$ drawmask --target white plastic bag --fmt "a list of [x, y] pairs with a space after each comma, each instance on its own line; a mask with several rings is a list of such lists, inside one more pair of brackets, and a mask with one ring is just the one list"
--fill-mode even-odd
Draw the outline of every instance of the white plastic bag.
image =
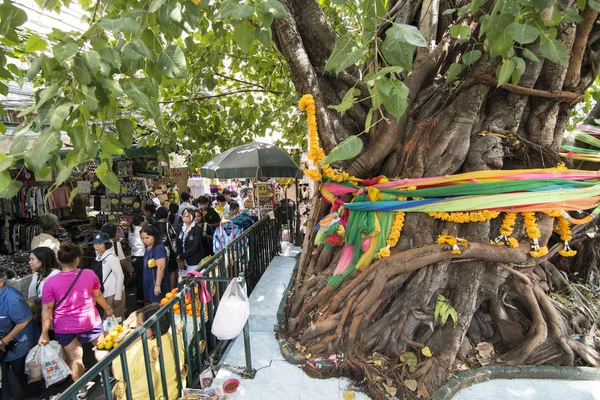
[[104, 332], [108, 333], [112, 331], [112, 330], [115, 326], [119, 325], [119, 323], [116, 317], [112, 316], [108, 317], [107, 317], [105, 321], [103, 323], [103, 328]]
[[25, 373], [29, 376], [28, 383], [38, 381], [42, 379], [41, 351], [41, 346], [36, 344], [29, 352], [26, 357], [25, 364]]
[[72, 372], [61, 356], [56, 346], [56, 345], [60, 346], [55, 340], [45, 346], [41, 346], [40, 353], [41, 351], [41, 362], [43, 374], [45, 380], [46, 388], [53, 384], [60, 382], [70, 376]]
[[237, 278], [230, 282], [220, 301], [211, 330], [212, 334], [220, 340], [227, 340], [235, 338], [241, 332], [249, 317], [249, 301], [245, 290], [241, 287], [240, 283], [241, 279]]

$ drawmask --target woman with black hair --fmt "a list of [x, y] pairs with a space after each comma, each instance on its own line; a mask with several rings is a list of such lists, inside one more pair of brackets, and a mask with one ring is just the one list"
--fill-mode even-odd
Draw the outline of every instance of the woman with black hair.
[[168, 221], [171, 225], [177, 228], [180, 223], [180, 216], [178, 216], [179, 204], [173, 202], [172, 204], [171, 202], [168, 208], [169, 212]]
[[177, 234], [173, 226], [168, 221], [168, 216], [169, 212], [167, 208], [163, 207], [159, 207], [155, 215], [158, 221], [154, 225], [159, 232], [161, 242], [165, 247], [167, 251], [167, 270], [169, 278], [169, 286], [173, 289], [177, 284], [177, 271], [178, 269], [176, 257], [176, 247], [175, 243]]
[[184, 275], [191, 271], [195, 270], [200, 262], [205, 256], [202, 244], [203, 233], [201, 227], [194, 222], [195, 214], [193, 209], [185, 209], [182, 214], [183, 223], [181, 225], [177, 237], [177, 248], [178, 256], [177, 258], [180, 265], [180, 273]]
[[101, 289], [106, 302], [113, 308], [114, 316], [122, 318], [124, 313], [124, 274], [119, 260], [114, 251], [111, 239], [107, 233], [97, 231], [91, 243], [96, 251], [96, 258], [92, 265], [91, 269], [95, 271], [98, 276], [101, 283]]
[[143, 285], [144, 301], [151, 303], [158, 303], [161, 299], [161, 294], [169, 292], [169, 284], [166, 272], [167, 254], [165, 246], [161, 243], [161, 239], [158, 231], [153, 225], [147, 225], [142, 228], [141, 234], [141, 238], [146, 248], [143, 260]]
[[[146, 331], [148, 348], [152, 349], [157, 346], [157, 332], [161, 337], [161, 345], [160, 350], [164, 363], [164, 370], [167, 386], [169, 399], [175, 399], [179, 398], [177, 379], [177, 371], [181, 369], [185, 363], [184, 346], [181, 333], [177, 332], [170, 332], [170, 312], [165, 312], [158, 320], [160, 332], [156, 330], [155, 323], [148, 327]], [[148, 364], [141, 362], [145, 357], [143, 345], [141, 339], [132, 344], [126, 351], [126, 358], [128, 362], [128, 385], [130, 385], [131, 394], [133, 399], [150, 399], [147, 372], [151, 374], [154, 391], [156, 395], [163, 393], [160, 362], [148, 360]], [[137, 328], [141, 326], [161, 309], [160, 304], [150, 304], [137, 311]], [[116, 359], [112, 364], [114, 376], [117, 380], [122, 381], [124, 376], [120, 359]], [[174, 338], [176, 338], [180, 365], [176, 365]], [[150, 370], [146, 371], [146, 365], [150, 365]], [[182, 383], [185, 388], [185, 378]]]
[[143, 286], [143, 259], [145, 251], [145, 247], [140, 236], [142, 228], [145, 224], [145, 217], [141, 214], [135, 214], [130, 225], [129, 237], [128, 238], [131, 250], [132, 261], [132, 265], [134, 269], [136, 285], [136, 298], [139, 305], [144, 305]]
[[157, 210], [157, 208], [155, 204], [151, 203], [144, 205], [144, 212], [146, 219], [148, 223], [153, 225], [156, 221], [155, 214]]
[[60, 273], [59, 265], [56, 258], [56, 254], [54, 250], [48, 247], [39, 247], [31, 251], [29, 258], [29, 265], [33, 273], [32, 281], [31, 281], [28, 292], [28, 300], [41, 304], [41, 297], [44, 283], [47, 278]]

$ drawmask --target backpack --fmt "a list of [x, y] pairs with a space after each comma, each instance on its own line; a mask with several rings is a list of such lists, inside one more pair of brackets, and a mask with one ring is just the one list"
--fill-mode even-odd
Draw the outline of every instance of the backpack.
[[107, 258], [111, 256], [111, 254], [116, 257], [117, 256], [113, 253], [109, 253], [109, 254], [105, 256], [102, 260], [98, 261], [99, 260], [94, 260], [89, 267], [97, 276], [101, 284], [101, 292], [104, 293], [105, 287], [104, 289], [104, 284], [112, 273], [112, 269], [111, 269], [106, 277], [103, 276], [103, 268], [104, 264], [107, 259]]

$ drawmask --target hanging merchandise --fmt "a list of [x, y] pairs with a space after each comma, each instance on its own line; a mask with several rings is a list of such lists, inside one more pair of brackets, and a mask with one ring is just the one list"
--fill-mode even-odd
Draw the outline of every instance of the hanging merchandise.
[[130, 177], [134, 176], [133, 175], [133, 161], [129, 160], [125, 160], [121, 161], [117, 161], [115, 162], [116, 168], [116, 173], [119, 178]]
[[77, 184], [77, 188], [79, 188], [79, 194], [90, 194], [91, 192], [91, 182], [89, 181], [78, 181]]
[[213, 250], [215, 254], [228, 245], [237, 237], [241, 234], [240, 228], [233, 224], [233, 222], [229, 220], [222, 220], [219, 226], [215, 230], [213, 236]]

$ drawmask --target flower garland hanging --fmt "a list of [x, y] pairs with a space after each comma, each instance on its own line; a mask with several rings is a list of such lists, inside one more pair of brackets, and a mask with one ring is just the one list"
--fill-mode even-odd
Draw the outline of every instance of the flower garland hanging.
[[535, 212], [522, 212], [525, 227], [527, 235], [532, 241], [530, 255], [534, 257], [541, 257], [548, 254], [548, 250], [547, 246], [540, 247], [539, 242], [539, 238], [541, 237], [541, 233], [537, 225], [536, 221]]
[[[378, 253], [378, 258], [382, 258], [389, 257], [391, 253], [390, 249], [396, 246], [400, 238], [403, 227], [405, 220], [405, 212], [399, 211], [395, 213], [395, 214], [390, 231], [386, 241], [387, 246], [380, 249]], [[397, 200], [406, 200], [406, 197], [400, 196]]]
[[482, 222], [496, 218], [500, 213], [500, 212], [485, 210], [480, 211], [468, 212], [433, 212], [427, 213], [430, 217], [444, 221], [456, 223]]
[[559, 254], [565, 257], [571, 257], [576, 255], [577, 251], [570, 248], [569, 241], [572, 240], [572, 233], [570, 228], [569, 223], [564, 217], [561, 216], [556, 219], [556, 226], [554, 230], [557, 234], [559, 234], [561, 239], [564, 243], [564, 248], [558, 251]]
[[506, 212], [502, 224], [499, 231], [500, 235], [494, 241], [490, 241], [491, 244], [495, 244], [500, 246], [504, 246], [506, 244], [511, 247], [514, 248], [518, 247], [518, 241], [514, 238], [510, 237], [512, 234], [514, 229], [514, 225], [517, 217], [517, 213], [513, 212]]
[[468, 247], [468, 243], [467, 240], [448, 235], [441, 235], [443, 236], [439, 236], [437, 240], [438, 244], [447, 244], [451, 246], [452, 246], [452, 254], [458, 255], [463, 254], [458, 246], [459, 242], [462, 247]]
[[[307, 112], [307, 122], [309, 130], [309, 144], [308, 159], [316, 165], [325, 157], [325, 152], [320, 146], [318, 137], [316, 115], [316, 110], [313, 95], [307, 94], [300, 99], [299, 106], [300, 110]], [[314, 180], [321, 180], [322, 176], [318, 169], [308, 169], [303, 172], [311, 179]]]

